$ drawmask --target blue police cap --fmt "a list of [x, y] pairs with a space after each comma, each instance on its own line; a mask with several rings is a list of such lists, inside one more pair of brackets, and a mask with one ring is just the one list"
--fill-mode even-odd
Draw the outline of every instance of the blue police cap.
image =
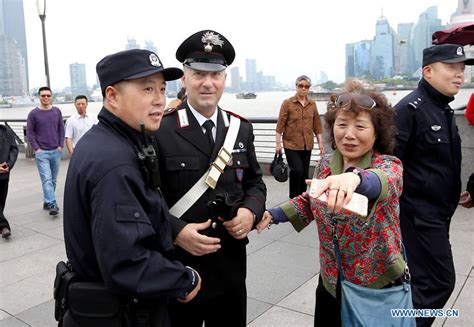
[[107, 87], [115, 84], [123, 80], [130, 80], [144, 77], [158, 73], [162, 73], [165, 81], [175, 80], [180, 78], [184, 75], [181, 69], [173, 67], [165, 68], [157, 55], [152, 51], [141, 49], [133, 49], [119, 52], [105, 57], [96, 64], [96, 71], [100, 81], [103, 96]]
[[233, 46], [222, 34], [212, 30], [204, 30], [196, 33], [187, 38], [178, 48], [176, 54], [176, 59], [185, 65], [200, 71], [221, 71], [223, 70], [234, 61], [235, 53]]
[[463, 46], [454, 44], [443, 44], [439, 45], [434, 45], [424, 49], [423, 52], [423, 60], [422, 67], [437, 62], [450, 63], [465, 62], [466, 65], [474, 65], [474, 59], [470, 59], [466, 58]]

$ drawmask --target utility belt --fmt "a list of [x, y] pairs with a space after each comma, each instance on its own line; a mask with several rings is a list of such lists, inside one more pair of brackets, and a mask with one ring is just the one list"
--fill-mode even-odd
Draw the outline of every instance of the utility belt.
[[97, 283], [83, 282], [78, 280], [77, 273], [73, 271], [70, 264], [60, 260], [56, 267], [56, 277], [54, 283], [55, 315], [55, 319], [59, 322], [58, 326], [67, 327], [78, 327], [82, 326], [93, 327], [148, 327], [169, 326], [169, 320], [165, 301], [144, 301], [137, 299], [125, 300], [108, 291], [103, 283]]

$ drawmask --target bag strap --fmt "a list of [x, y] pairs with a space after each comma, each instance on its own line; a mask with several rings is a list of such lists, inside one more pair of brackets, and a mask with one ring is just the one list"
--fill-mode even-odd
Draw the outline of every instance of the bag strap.
[[[240, 126], [240, 119], [232, 115], [229, 128], [227, 132], [223, 147], [220, 150], [215, 160], [210, 167], [202, 176], [174, 205], [169, 211], [173, 215], [179, 218], [202, 196], [209, 187], [215, 188], [218, 181], [225, 168], [225, 166], [229, 164], [232, 158], [233, 147], [237, 138], [238, 133]], [[227, 115], [224, 111], [222, 114]]]
[[338, 275], [341, 282], [345, 279], [345, 277], [342, 266], [341, 253], [340, 254], [339, 240], [336, 231], [337, 225], [337, 221], [333, 214], [331, 212], [330, 216], [331, 222], [331, 230], [336, 256], [337, 263], [338, 265]]

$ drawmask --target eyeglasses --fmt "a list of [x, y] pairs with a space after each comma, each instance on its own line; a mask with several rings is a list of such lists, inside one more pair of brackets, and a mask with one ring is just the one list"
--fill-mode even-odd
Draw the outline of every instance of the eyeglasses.
[[53, 96], [49, 94], [43, 94], [39, 96], [42, 97], [48, 97], [48, 98]]
[[344, 93], [340, 95], [339, 95], [333, 103], [334, 106], [338, 108], [345, 107], [351, 104], [353, 100], [355, 105], [356, 105], [364, 109], [369, 109], [367, 110], [373, 109], [377, 105], [375, 101], [368, 95], [367, 94], [349, 93]]
[[303, 89], [309, 89], [310, 87], [310, 85], [302, 84], [298, 84], [297, 87]]

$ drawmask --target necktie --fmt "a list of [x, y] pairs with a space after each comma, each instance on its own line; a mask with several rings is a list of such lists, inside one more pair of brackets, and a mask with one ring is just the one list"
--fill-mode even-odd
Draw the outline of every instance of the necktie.
[[212, 133], [212, 129], [214, 126], [214, 124], [212, 120], [207, 120], [202, 126], [204, 127], [206, 131], [205, 134], [207, 135], [209, 143], [211, 147], [211, 150], [214, 146], [214, 139]]

